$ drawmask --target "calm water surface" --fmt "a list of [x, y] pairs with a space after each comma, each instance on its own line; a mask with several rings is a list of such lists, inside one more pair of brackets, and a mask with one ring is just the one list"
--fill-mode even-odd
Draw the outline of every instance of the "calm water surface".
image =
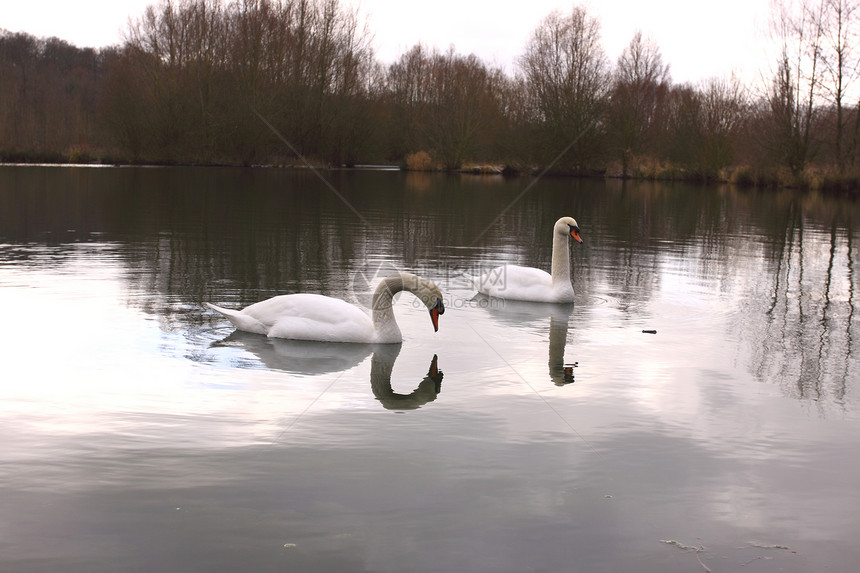
[[[315, 173], [265, 169], [1, 167], [0, 172], [0, 349], [0, 569], [7, 572], [76, 571], [489, 571], [849, 571], [860, 560], [860, 332], [856, 281], [860, 280], [860, 205], [850, 200], [801, 194], [655, 184], [366, 172]], [[403, 345], [383, 346], [300, 343], [239, 334], [202, 302], [238, 307], [278, 294], [314, 291], [366, 305], [376, 280], [396, 269], [432, 278], [445, 292], [446, 311], [435, 334], [425, 309], [404, 293], [395, 310], [404, 336]], [[576, 305], [515, 304], [477, 298], [466, 279], [505, 261], [550, 269], [552, 223], [563, 214], [578, 218], [585, 243], [571, 246]]]

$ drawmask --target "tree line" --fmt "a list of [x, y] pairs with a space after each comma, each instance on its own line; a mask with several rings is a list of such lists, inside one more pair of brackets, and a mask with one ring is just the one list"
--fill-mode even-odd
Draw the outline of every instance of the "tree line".
[[743, 183], [857, 187], [860, 120], [857, 80], [860, 73], [860, 0], [775, 0], [772, 5], [772, 38], [779, 51], [757, 86], [746, 86], [735, 78], [714, 78], [695, 84], [675, 84], [657, 44], [637, 32], [615, 62], [609, 62], [601, 44], [599, 21], [581, 6], [548, 14], [532, 33], [510, 74], [471, 55], [414, 45], [389, 66], [375, 60], [371, 32], [357, 11], [332, 0], [161, 0], [128, 25], [123, 44], [100, 49], [78, 48], [56, 38], [39, 39], [24, 33], [0, 33], [0, 160], [50, 160], [216, 164], [292, 164], [345, 165], [392, 162], [416, 169], [461, 169], [479, 165], [500, 165], [514, 171], [532, 170], [639, 177], [731, 180]]

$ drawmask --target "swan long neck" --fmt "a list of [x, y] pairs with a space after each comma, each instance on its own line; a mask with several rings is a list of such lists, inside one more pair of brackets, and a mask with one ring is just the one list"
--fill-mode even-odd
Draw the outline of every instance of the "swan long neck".
[[388, 337], [396, 334], [396, 338], [400, 338], [400, 331], [395, 319], [393, 309], [393, 300], [394, 296], [406, 288], [402, 275], [392, 275], [384, 279], [378, 286], [374, 292], [372, 300], [372, 321], [378, 337]]
[[436, 285], [428, 280], [407, 272], [402, 272], [386, 277], [375, 289], [372, 301], [372, 320], [374, 331], [374, 341], [380, 343], [400, 342], [402, 338], [401, 333], [396, 321], [393, 309], [393, 300], [395, 295], [404, 290], [413, 293], [429, 310], [435, 331], [438, 327], [438, 316], [444, 312], [444, 306], [441, 293]]
[[553, 241], [551, 273], [553, 287], [560, 284], [570, 285], [571, 278], [570, 267], [569, 243], [567, 235], [553, 231]]

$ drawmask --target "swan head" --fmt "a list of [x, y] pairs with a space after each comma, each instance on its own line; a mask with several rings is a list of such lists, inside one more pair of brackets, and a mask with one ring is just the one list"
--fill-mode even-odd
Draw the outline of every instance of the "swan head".
[[[445, 310], [441, 291], [432, 281], [410, 273], [402, 272], [385, 278], [377, 288], [376, 295], [386, 291], [389, 293], [389, 297], [395, 293], [404, 290], [413, 293], [426, 307], [429, 311], [434, 330], [438, 332], [438, 323], [439, 315], [444, 314]], [[378, 305], [390, 306], [391, 298], [384, 302], [382, 298], [374, 296], [374, 308], [378, 308]]]
[[[434, 333], [438, 331], [438, 324], [439, 316], [445, 312], [442, 293], [438, 287], [431, 281], [415, 275], [402, 274], [411, 277], [404, 280], [404, 288], [414, 294], [428, 309], [434, 329]], [[411, 283], [414, 288], [409, 288]]]
[[562, 217], [555, 223], [554, 232], [563, 235], [570, 236], [579, 243], [583, 243], [580, 233], [580, 229], [575, 219], [568, 217]]

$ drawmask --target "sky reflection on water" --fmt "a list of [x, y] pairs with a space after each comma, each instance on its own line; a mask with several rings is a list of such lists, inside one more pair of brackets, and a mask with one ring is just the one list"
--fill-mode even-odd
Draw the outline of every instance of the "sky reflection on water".
[[[77, 170], [3, 167], [0, 171], [0, 298], [7, 327], [0, 332], [4, 358], [0, 380], [0, 483], [7, 493], [0, 503], [0, 568], [10, 571], [113, 570], [120, 560], [132, 570], [400, 570], [407, 561], [412, 570], [567, 570], [572, 562], [587, 571], [690, 571], [707, 564], [712, 570], [844, 570], [860, 557], [853, 541], [858, 535], [858, 331], [855, 309], [857, 205], [848, 201], [773, 193], [547, 180], [477, 241], [475, 237], [520, 191], [516, 182], [495, 181], [490, 190], [478, 180], [382, 173], [332, 174], [337, 185], [374, 226], [367, 228], [306, 174], [244, 170], [102, 170], [84, 176]], [[283, 292], [319, 292], [361, 303], [367, 292], [356, 288], [390, 267], [434, 277], [443, 290], [447, 309], [436, 334], [410, 295], [400, 296], [395, 311], [405, 342], [391, 348], [287, 342], [237, 334], [202, 301], [237, 307]], [[560, 213], [577, 217], [585, 243], [571, 247], [577, 305], [481, 304], [463, 275], [504, 261], [550, 268], [549, 228]]]

